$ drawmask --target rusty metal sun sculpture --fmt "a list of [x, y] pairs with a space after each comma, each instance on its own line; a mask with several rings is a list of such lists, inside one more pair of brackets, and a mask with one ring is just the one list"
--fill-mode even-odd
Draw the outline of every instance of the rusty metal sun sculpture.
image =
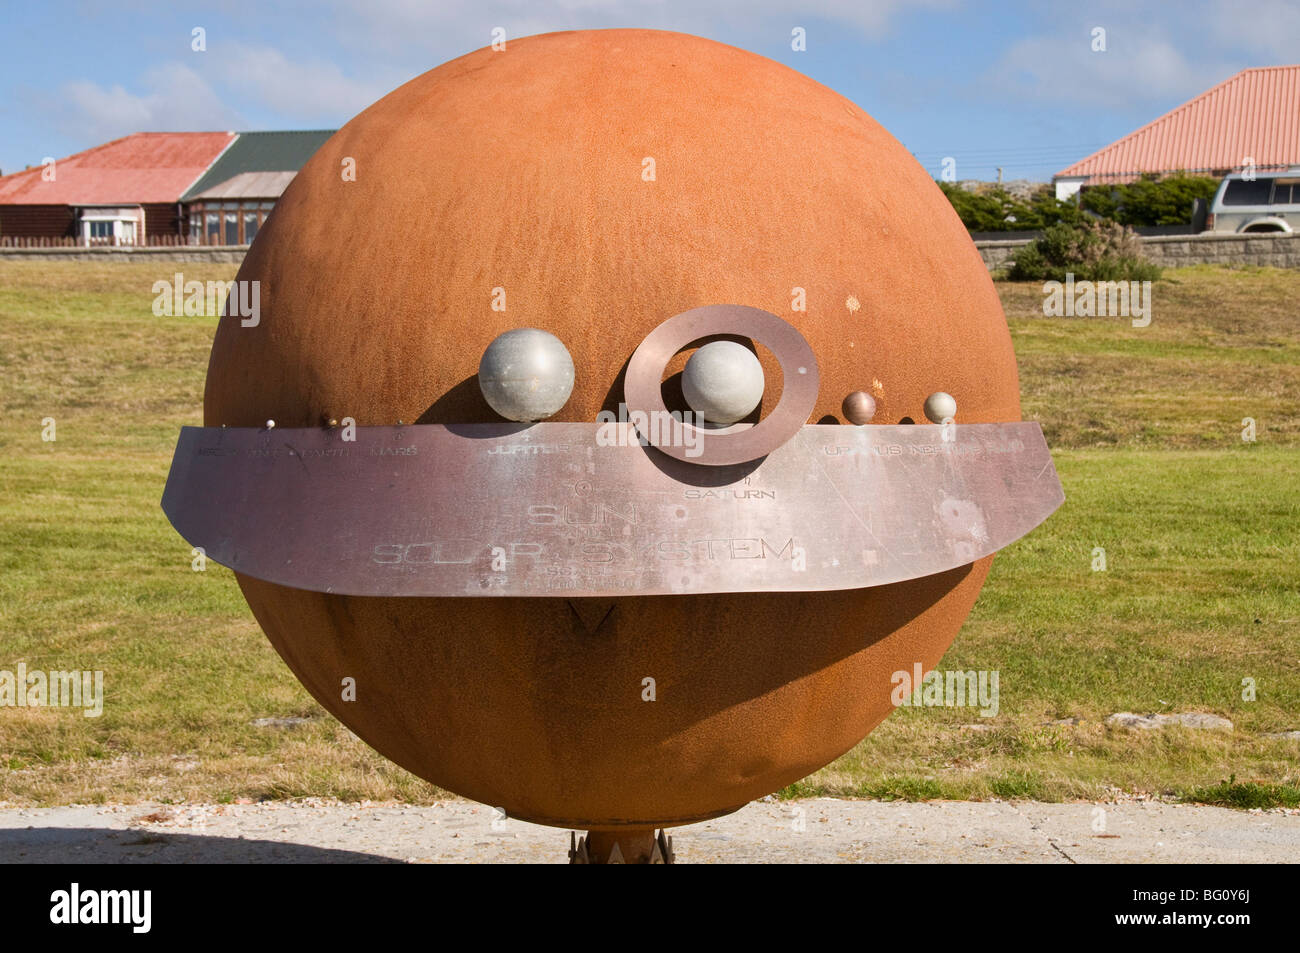
[[277, 651], [319, 702], [383, 755], [425, 779], [522, 819], [587, 832], [571, 853], [580, 862], [670, 860], [664, 829], [722, 815], [805, 776], [853, 747], [891, 712], [891, 673], [936, 666], [973, 605], [996, 551], [1034, 528], [1064, 499], [1039, 426], [1021, 421], [1015, 359], [999, 301], [981, 259], [944, 196], [903, 147], [854, 104], [785, 66], [712, 41], [657, 31], [612, 30], [541, 35], [469, 54], [411, 81], [348, 122], [301, 170], [252, 246], [236, 280], [260, 283], [261, 319], [222, 318], [211, 353], [203, 427], [183, 429], [162, 504], [178, 532], [234, 571], [251, 609]]

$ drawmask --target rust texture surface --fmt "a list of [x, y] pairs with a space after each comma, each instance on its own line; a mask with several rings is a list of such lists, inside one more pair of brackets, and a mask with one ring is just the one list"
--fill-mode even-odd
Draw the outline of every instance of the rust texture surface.
[[[405, 84], [347, 124], [301, 170], [258, 235], [237, 277], [261, 282], [260, 323], [223, 317], [214, 342], [205, 397], [207, 426], [308, 428], [348, 416], [361, 426], [498, 423], [473, 379], [483, 350], [499, 333], [530, 325], [557, 334], [572, 354], [577, 383], [555, 422], [590, 424], [624, 400], [623, 378], [634, 350], [667, 318], [704, 305], [737, 304], [772, 312], [795, 326], [815, 354], [821, 383], [805, 424], [835, 423], [846, 395], [861, 389], [876, 399], [875, 424], [921, 423], [924, 398], [939, 389], [956, 397], [958, 425], [1018, 421], [1020, 412], [1015, 360], [1001, 307], [982, 261], [945, 197], [905, 149], [855, 104], [783, 65], [712, 41], [651, 30], [552, 33], [469, 54]], [[317, 700], [381, 753], [430, 781], [528, 820], [591, 829], [672, 825], [724, 813], [809, 774], [858, 743], [890, 710], [891, 673], [936, 665], [976, 599], [992, 557], [892, 585], [846, 590], [572, 598], [343, 596], [292, 588], [239, 575], [245, 597], [274, 646]], [[782, 367], [761, 346], [757, 351], [774, 396]], [[356, 700], [342, 698], [342, 680], [355, 679]], [[340, 175], [350, 158], [356, 181]]]

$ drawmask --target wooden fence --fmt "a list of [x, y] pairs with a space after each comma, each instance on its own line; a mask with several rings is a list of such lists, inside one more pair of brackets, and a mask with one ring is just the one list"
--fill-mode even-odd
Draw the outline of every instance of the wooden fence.
[[160, 235], [148, 236], [145, 242], [126, 242], [111, 236], [88, 238], [76, 236], [41, 237], [0, 235], [0, 247], [15, 248], [73, 248], [96, 247], [176, 247], [199, 246], [199, 242], [180, 235]]

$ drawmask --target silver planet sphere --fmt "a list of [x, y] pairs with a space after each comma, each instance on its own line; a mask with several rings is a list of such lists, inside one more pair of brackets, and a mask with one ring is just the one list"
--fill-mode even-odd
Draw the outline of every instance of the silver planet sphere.
[[846, 419], [854, 425], [867, 425], [874, 416], [876, 411], [876, 403], [874, 398], [865, 391], [855, 391], [846, 396], [842, 405], [842, 411]]
[[947, 419], [954, 419], [957, 411], [956, 401], [950, 394], [941, 391], [931, 394], [924, 403], [924, 415], [932, 422], [937, 424], [942, 423]]
[[477, 377], [483, 396], [492, 409], [508, 420], [526, 422], [542, 420], [558, 412], [570, 398], [575, 378], [573, 361], [565, 345], [553, 334], [537, 328], [519, 328], [501, 334], [488, 345], [481, 359]]
[[754, 353], [742, 345], [732, 341], [715, 341], [698, 348], [688, 360], [683, 370], [681, 383], [683, 395], [690, 407], [708, 421], [719, 424], [735, 423], [751, 413], [761, 400], [765, 384], [762, 367]]

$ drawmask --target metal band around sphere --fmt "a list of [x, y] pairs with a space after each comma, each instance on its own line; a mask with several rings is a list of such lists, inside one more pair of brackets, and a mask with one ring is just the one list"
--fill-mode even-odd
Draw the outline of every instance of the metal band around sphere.
[[[815, 407], [819, 385], [819, 367], [810, 345], [795, 327], [772, 313], [748, 306], [723, 304], [698, 307], [669, 318], [647, 335], [632, 355], [625, 376], [625, 395], [628, 414], [643, 438], [665, 454], [680, 461], [711, 466], [735, 465], [761, 458], [786, 443], [800, 430]], [[696, 340], [717, 335], [745, 336], [767, 347], [781, 365], [783, 380], [782, 394], [775, 408], [756, 425], [739, 424], [717, 429], [697, 428], [670, 414], [664, 403], [661, 389], [663, 371], [672, 357]], [[658, 420], [658, 426], [647, 426], [650, 420]]]

